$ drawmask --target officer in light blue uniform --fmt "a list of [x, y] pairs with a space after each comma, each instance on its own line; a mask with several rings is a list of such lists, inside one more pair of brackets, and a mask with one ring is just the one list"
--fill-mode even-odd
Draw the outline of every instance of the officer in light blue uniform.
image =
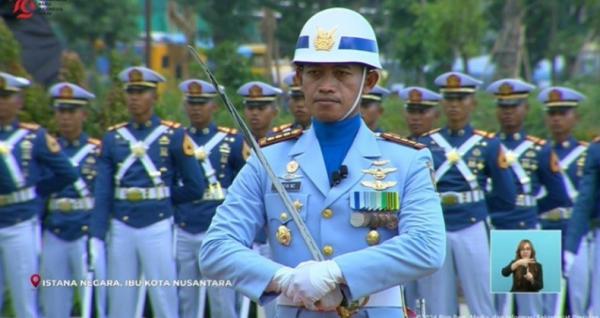
[[[565, 242], [566, 250], [564, 253], [565, 272], [569, 273], [574, 266], [575, 256], [581, 248], [581, 243], [589, 229], [593, 233], [592, 250], [593, 259], [590, 261], [592, 277], [590, 281], [590, 300], [588, 313], [592, 315], [600, 315], [600, 284], [596, 283], [600, 280], [600, 137], [596, 137], [590, 144], [587, 150], [587, 154], [582, 178], [579, 187], [579, 191], [568, 226]], [[567, 101], [566, 98], [561, 98]]]
[[[550, 199], [557, 195], [550, 191], [544, 191], [543, 196], [539, 202], [540, 206], [540, 217], [543, 229], [561, 230], [563, 235], [563, 248], [565, 248], [567, 230], [574, 203], [578, 195], [579, 184], [583, 173], [588, 143], [576, 140], [571, 133], [577, 122], [577, 107], [584, 97], [581, 93], [566, 87], [549, 87], [542, 91], [538, 97], [546, 112], [546, 124], [552, 136], [551, 145], [559, 159], [559, 166], [562, 171], [563, 191], [568, 196], [558, 203]], [[590, 285], [592, 281], [591, 270], [589, 264], [593, 237], [586, 235], [579, 246], [573, 265], [568, 273], [564, 272], [565, 276], [568, 276], [567, 287], [561, 291], [560, 298], [555, 295], [545, 295], [545, 313], [551, 315], [560, 315], [564, 301], [564, 296], [567, 290], [569, 299], [571, 314], [585, 316], [588, 304]]]
[[[499, 79], [488, 86], [487, 92], [495, 96], [497, 108], [497, 118], [500, 125], [500, 132], [496, 135], [500, 138], [507, 161], [514, 176], [517, 193], [516, 207], [512, 210], [504, 210], [501, 204], [497, 205], [495, 197], [490, 199], [489, 206], [491, 221], [495, 229], [512, 230], [535, 229], [539, 228], [536, 194], [543, 188], [553, 194], [551, 200], [558, 202], [568, 199], [563, 189], [562, 177], [557, 157], [550, 145], [543, 140], [528, 134], [524, 129], [523, 125], [529, 109], [527, 98], [535, 86], [521, 80], [520, 79]], [[515, 297], [519, 315], [535, 316], [542, 314], [542, 296], [538, 294], [517, 294]], [[511, 315], [513, 311], [512, 298], [507, 294], [497, 294], [496, 299], [496, 307], [499, 315]]]
[[[205, 182], [208, 186], [202, 198], [176, 206], [175, 219], [177, 226], [177, 258], [178, 280], [201, 279], [200, 270], [201, 264], [198, 263], [198, 255], [202, 241], [218, 206], [222, 203], [234, 178], [245, 163], [245, 157], [249, 154], [249, 150], [235, 129], [224, 127], [217, 127], [213, 120], [213, 114], [217, 109], [217, 105], [213, 100], [217, 93], [212, 84], [201, 80], [190, 79], [181, 83], [179, 87], [185, 96], [184, 103], [191, 125], [187, 130], [194, 148], [194, 155], [203, 168], [205, 175]], [[210, 304], [211, 317], [237, 317], [235, 290], [230, 288], [209, 288], [208, 293]], [[201, 290], [194, 287], [182, 287], [179, 291], [179, 313], [181, 317], [203, 317], [197, 313], [203, 308], [204, 298], [200, 299]]]
[[305, 103], [304, 93], [302, 92], [300, 84], [295, 72], [293, 72], [286, 75], [283, 80], [284, 84], [288, 87], [288, 93], [289, 99], [288, 101], [289, 109], [294, 118], [294, 122], [278, 126], [277, 133], [289, 130], [300, 129], [305, 130], [309, 128], [311, 121], [311, 114]]
[[[96, 165], [101, 146], [99, 140], [91, 138], [83, 132], [83, 125], [86, 115], [85, 108], [95, 95], [72, 83], [61, 82], [51, 87], [49, 92], [60, 136], [58, 141], [74, 168], [78, 170], [80, 176], [78, 180], [61, 191], [51, 195], [44, 217], [43, 226], [41, 265], [41, 275], [44, 279], [63, 280], [105, 279], [105, 265], [90, 266], [88, 252], [88, 238], [90, 218], [94, 203], [93, 194], [93, 183], [97, 174]], [[73, 303], [73, 288], [69, 287], [50, 288], [41, 289], [41, 301], [45, 318], [58, 317], [69, 317]], [[79, 299], [82, 306], [81, 312], [86, 311], [91, 314], [92, 294], [91, 288], [79, 287]], [[105, 317], [105, 289], [98, 288], [97, 300], [97, 317]], [[87, 275], [93, 271], [94, 276]]]
[[[326, 260], [314, 262], [297, 224], [284, 206], [265, 170], [255, 156], [251, 157], [230, 188], [225, 202], [219, 207], [203, 243], [200, 256], [206, 276], [218, 279], [231, 279], [235, 287], [250, 298], [261, 303], [277, 300], [278, 317], [338, 317], [335, 311], [342, 301], [342, 287], [349, 301], [360, 300], [361, 308], [353, 317], [400, 317], [404, 314], [398, 285], [435, 271], [443, 263], [445, 241], [441, 207], [431, 179], [431, 153], [421, 145], [388, 133], [376, 136], [361, 119], [358, 108], [363, 91], [368, 92], [377, 83], [380, 66], [376, 39], [372, 27], [361, 15], [349, 9], [333, 8], [319, 12], [310, 18], [301, 31], [294, 57], [308, 105], [313, 115], [313, 123], [308, 131], [297, 130], [268, 138], [262, 142], [264, 155], [290, 196], [299, 219], [305, 220], [306, 232], [313, 238], [317, 248], [312, 253], [321, 252]], [[274, 260], [267, 259], [249, 250], [256, 234], [266, 228]]]
[[[173, 205], [196, 200], [202, 197], [205, 187], [203, 172], [195, 157], [192, 141], [180, 124], [159, 119], [154, 113], [154, 104], [157, 98], [156, 90], [158, 83], [165, 79], [157, 73], [145, 67], [131, 67], [122, 71], [118, 77], [124, 82], [128, 110], [132, 120], [109, 128], [103, 139], [95, 187], [95, 208], [92, 215], [91, 232], [93, 241], [108, 239], [108, 279], [122, 281], [144, 278], [148, 280], [176, 280], [176, 275], [173, 224]], [[134, 317], [138, 297], [138, 288], [126, 287], [113, 287], [108, 291], [109, 317]], [[178, 301], [176, 287], [148, 287], [154, 315], [158, 317], [178, 317]], [[176, 182], [177, 175], [182, 185]]]
[[439, 110], [437, 106], [442, 98], [440, 94], [434, 92], [428, 89], [421, 87], [412, 86], [401, 89], [398, 93], [398, 95], [405, 103], [404, 109], [405, 113], [405, 119], [407, 123], [407, 127], [410, 132], [408, 139], [412, 140], [416, 140], [424, 134], [432, 130], [439, 117]]
[[379, 121], [384, 112], [384, 108], [382, 103], [384, 98], [390, 94], [390, 91], [378, 85], [376, 85], [370, 92], [363, 94], [361, 101], [361, 105], [360, 109], [361, 115], [363, 119], [369, 128], [376, 133], [380, 133], [384, 131], [379, 127]]
[[425, 296], [428, 312], [433, 315], [458, 315], [458, 301], [455, 291], [459, 279], [471, 315], [493, 316], [495, 311], [489, 284], [490, 254], [486, 221], [488, 214], [485, 191], [488, 185], [486, 180], [491, 179], [492, 197], [496, 200], [498, 208], [507, 211], [514, 209], [516, 200], [514, 180], [501, 147], [500, 141], [491, 133], [474, 129], [470, 124], [470, 115], [476, 106], [474, 94], [481, 82], [466, 74], [455, 72], [449, 72], [436, 77], [435, 84], [439, 87], [443, 97], [442, 109], [447, 119], [447, 126], [441, 129], [436, 129], [419, 138], [419, 142], [428, 146], [432, 152], [435, 165], [435, 179], [443, 207], [447, 233], [447, 255], [445, 263], [441, 270], [419, 281], [419, 288]]
[[285, 124], [281, 127], [271, 127], [273, 121], [276, 117], [278, 113], [278, 109], [276, 103], [277, 98], [282, 94], [282, 90], [266, 83], [258, 81], [251, 81], [243, 85], [238, 89], [237, 93], [242, 97], [244, 105], [244, 113], [251, 131], [256, 140], [281, 132], [289, 128]]
[[[76, 180], [78, 175], [61, 149], [59, 143], [42, 128], [35, 124], [18, 122], [17, 115], [23, 104], [22, 90], [30, 85], [28, 80], [5, 73], [0, 72], [0, 260], [3, 270], [1, 274], [7, 283], [14, 310], [17, 317], [38, 317], [37, 290], [31, 286], [30, 278], [32, 274], [38, 273], [38, 258], [40, 239], [38, 218], [42, 211], [42, 200], [54, 192], [59, 191]], [[0, 286], [0, 290], [4, 290], [4, 286]]]

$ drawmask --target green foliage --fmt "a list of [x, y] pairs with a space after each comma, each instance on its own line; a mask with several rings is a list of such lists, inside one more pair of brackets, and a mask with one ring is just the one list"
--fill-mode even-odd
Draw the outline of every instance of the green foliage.
[[83, 87], [87, 87], [86, 78], [86, 74], [85, 67], [81, 60], [79, 56], [76, 52], [69, 51], [65, 51], [62, 55], [61, 60], [61, 68], [59, 74], [59, 81], [63, 81], [72, 83]]
[[136, 23], [136, 13], [144, 12], [138, 4], [138, 0], [106, 0], [98, 1], [76, 0], [62, 1], [58, 4], [61, 10], [51, 15], [51, 20], [57, 24], [67, 40], [69, 40], [70, 46], [88, 48], [98, 40], [102, 40], [109, 48], [113, 48], [117, 42], [131, 42], [137, 35], [138, 31]]

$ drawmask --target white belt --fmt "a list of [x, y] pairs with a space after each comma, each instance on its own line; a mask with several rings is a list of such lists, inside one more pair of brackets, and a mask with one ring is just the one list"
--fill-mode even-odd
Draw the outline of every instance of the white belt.
[[451, 205], [471, 203], [478, 202], [484, 199], [484, 192], [481, 190], [477, 190], [473, 191], [457, 192], [452, 191], [440, 193], [440, 197], [443, 205]]
[[[396, 307], [401, 308], [401, 294], [399, 285], [394, 287], [390, 288], [371, 295], [369, 297], [368, 301], [364, 307]], [[286, 306], [303, 307], [293, 303], [289, 298], [282, 294], [277, 298], [278, 305]]]
[[[228, 193], [226, 188], [220, 188], [219, 186], [219, 190], [213, 189], [211, 187], [207, 187], [204, 193], [201, 201], [212, 201], [216, 200], [220, 201], [224, 200], [224, 196]], [[221, 192], [216, 192], [219, 191]]]
[[32, 200], [36, 197], [36, 192], [34, 187], [29, 187], [7, 194], [0, 195], [0, 207], [26, 202]]
[[57, 198], [51, 199], [48, 206], [50, 211], [54, 211], [66, 213], [76, 211], [89, 211], [93, 209], [94, 205], [94, 199], [90, 197], [84, 198]]
[[171, 197], [170, 196], [170, 188], [165, 186], [159, 186], [155, 187], [146, 188], [136, 187], [117, 187], [115, 190], [115, 198], [119, 200], [125, 200], [129, 201], [134, 202], [145, 200], [159, 200]]
[[571, 217], [572, 213], [572, 208], [570, 207], [558, 207], [553, 209], [543, 212], [539, 215], [540, 219], [544, 220], [553, 221], [559, 221], [564, 219], [568, 219]]
[[535, 197], [531, 195], [525, 194], [518, 194], [516, 200], [516, 206], [523, 207], [533, 207], [537, 205], [537, 201]]

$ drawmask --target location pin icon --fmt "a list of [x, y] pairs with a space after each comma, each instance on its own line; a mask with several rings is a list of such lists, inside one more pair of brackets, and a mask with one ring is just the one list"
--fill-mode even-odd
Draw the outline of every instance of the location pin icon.
[[30, 276], [30, 281], [33, 286], [37, 288], [39, 285], [41, 280], [41, 276], [38, 274], [34, 274]]

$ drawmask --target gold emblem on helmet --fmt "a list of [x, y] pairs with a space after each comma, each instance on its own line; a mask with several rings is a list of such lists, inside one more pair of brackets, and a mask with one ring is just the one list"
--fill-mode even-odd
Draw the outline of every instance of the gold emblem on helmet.
[[317, 32], [314, 44], [315, 45], [315, 49], [319, 51], [330, 51], [332, 48], [335, 41], [334, 40], [334, 35], [336, 30], [335, 28], [330, 31], [326, 31], [320, 28], [317, 28]]
[[419, 90], [415, 89], [412, 89], [409, 93], [409, 100], [411, 103], [415, 103], [417, 104], [422, 102], [422, 94]]
[[562, 94], [559, 90], [553, 89], [549, 94], [549, 101], [552, 102], [557, 102], [562, 100]]
[[513, 89], [512, 85], [506, 82], [499, 87], [500, 94], [503, 95], [509, 95], [513, 93]]
[[253, 85], [249, 90], [249, 96], [252, 97], [258, 97], [263, 96], [263, 91], [261, 87], [257, 85]]
[[447, 86], [448, 87], [452, 88], [456, 88], [460, 87], [461, 81], [460, 77], [457, 76], [457, 75], [451, 74], [453, 75], [448, 76], [446, 80]]
[[73, 98], [73, 91], [71, 87], [67, 85], [65, 85], [61, 87], [59, 93], [59, 97], [65, 99], [69, 99]]

